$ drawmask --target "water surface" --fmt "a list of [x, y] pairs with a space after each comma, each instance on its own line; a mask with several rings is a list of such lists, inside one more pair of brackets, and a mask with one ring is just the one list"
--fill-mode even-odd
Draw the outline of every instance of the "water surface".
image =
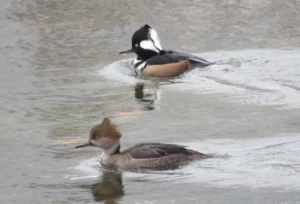
[[[0, 191], [1, 203], [217, 203], [300, 203], [300, 170], [300, 49], [300, 5], [298, 1], [239, 1], [235, 0], [217, 1], [142, 1], [124, 0], [120, 1], [34, 0], [1, 0], [0, 21], [0, 50], [1, 72], [0, 76], [1, 152]], [[138, 142], [154, 141], [184, 144], [205, 153], [229, 154], [231, 158], [210, 160], [194, 163], [184, 168], [174, 171], [139, 173], [103, 169], [98, 162], [101, 151], [96, 149], [74, 149], [75, 145], [86, 140], [89, 129], [107, 116], [111, 117], [123, 133], [123, 148]], [[203, 70], [196, 69], [175, 79], [164, 80], [135, 78], [130, 63], [132, 55], [119, 56], [117, 52], [130, 46], [132, 33], [146, 22], [157, 29], [164, 47], [198, 55], [217, 64]]]

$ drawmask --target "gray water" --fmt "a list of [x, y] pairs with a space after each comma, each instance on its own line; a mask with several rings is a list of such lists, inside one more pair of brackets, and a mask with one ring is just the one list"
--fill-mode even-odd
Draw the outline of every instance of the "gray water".
[[[0, 111], [1, 117], [0, 158], [0, 203], [203, 203], [282, 203], [300, 203], [300, 14], [300, 1], [260, 0], [245, 1], [241, 0], [166, 1], [100, 0], [83, 1], [75, 0], [1, 0], [0, 19], [0, 63]], [[90, 128], [101, 121], [104, 116], [111, 117], [123, 133], [123, 148], [139, 142], [153, 141], [183, 144], [205, 153], [229, 154], [230, 158], [201, 161], [175, 171], [140, 173], [103, 170], [98, 161], [101, 150], [90, 148], [78, 150], [73, 147], [86, 140]], [[132, 33], [146, 22], [156, 28], [161, 38], [163, 47], [193, 54], [218, 63], [204, 70], [196, 69], [175, 79], [164, 80], [135, 78], [129, 63], [133, 55], [119, 56], [117, 52], [130, 47]]]

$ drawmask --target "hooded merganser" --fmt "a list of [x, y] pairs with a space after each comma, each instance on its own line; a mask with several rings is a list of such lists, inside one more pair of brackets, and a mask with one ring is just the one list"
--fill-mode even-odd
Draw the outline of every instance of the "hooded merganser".
[[191, 55], [177, 52], [169, 50], [163, 50], [157, 32], [147, 24], [146, 24], [135, 32], [132, 37], [132, 48], [128, 50], [119, 52], [119, 54], [129, 53], [133, 52], [137, 54], [137, 58], [133, 62], [135, 70], [139, 72], [143, 72], [149, 75], [161, 77], [172, 77], [177, 76], [181, 74], [189, 69], [196, 67], [204, 67], [209, 65], [214, 64], [196, 56]]
[[93, 146], [101, 148], [103, 151], [101, 158], [101, 163], [115, 166], [126, 169], [162, 170], [174, 169], [187, 164], [192, 161], [214, 157], [216, 155], [209, 154], [205, 154], [192, 150], [188, 149], [184, 146], [172, 144], [154, 143], [141, 143], [133, 146], [121, 152], [120, 151], [120, 142], [121, 134], [114, 124], [113, 124], [109, 118], [104, 118], [101, 124], [95, 126], [91, 129], [88, 142], [82, 145], [77, 146], [74, 148], [79, 148], [89, 146]]

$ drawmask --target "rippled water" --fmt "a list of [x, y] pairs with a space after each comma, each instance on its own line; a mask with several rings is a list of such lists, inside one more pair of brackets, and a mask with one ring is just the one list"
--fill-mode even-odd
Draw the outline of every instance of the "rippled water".
[[[0, 82], [1, 146], [0, 197], [2, 203], [217, 203], [300, 203], [300, 71], [300, 30], [300, 1], [239, 1], [235, 0], [217, 1], [140, 1], [124, 0], [120, 1], [34, 0], [0, 0], [3, 6], [0, 10], [0, 57], [1, 67]], [[134, 172], [122, 172], [115, 169], [103, 170], [98, 161], [101, 150], [93, 149], [74, 150], [75, 145], [86, 140], [89, 129], [105, 116], [109, 116], [117, 123], [124, 135], [122, 142], [125, 147], [143, 141], [157, 141], [183, 144], [205, 153], [229, 154], [228, 158], [202, 161], [174, 171], [140, 173]], [[198, 55], [217, 64], [205, 69], [195, 69], [175, 79], [137, 78], [132, 71], [131, 63], [132, 55], [120, 56], [117, 51], [128, 49], [133, 31], [147, 22], [157, 29], [164, 47]]]

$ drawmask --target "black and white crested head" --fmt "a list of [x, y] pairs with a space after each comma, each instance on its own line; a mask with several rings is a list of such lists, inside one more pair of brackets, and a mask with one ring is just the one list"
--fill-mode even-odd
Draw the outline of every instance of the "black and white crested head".
[[140, 42], [140, 46], [144, 49], [147, 49], [152, 50], [158, 53], [163, 50], [161, 44], [159, 37], [156, 30], [153, 28], [151, 28], [147, 23], [143, 28], [145, 29], [146, 27], [147, 34], [145, 31], [145, 35], [147, 35], [147, 39]]
[[157, 33], [155, 29], [151, 27], [147, 24], [144, 25], [144, 26], [139, 29], [133, 34], [132, 39], [132, 48], [126, 51], [120, 52], [122, 55], [122, 53], [135, 52], [140, 60], [145, 60], [149, 58], [162, 52], [163, 50], [162, 46], [161, 45], [160, 40]]

